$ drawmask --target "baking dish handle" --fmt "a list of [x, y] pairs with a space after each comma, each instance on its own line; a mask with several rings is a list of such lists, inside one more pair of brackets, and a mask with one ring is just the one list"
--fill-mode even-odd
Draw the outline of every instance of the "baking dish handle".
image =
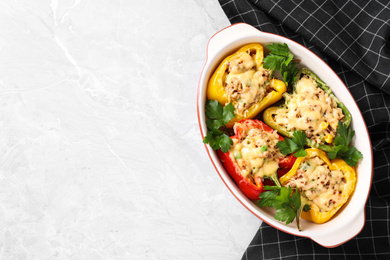
[[334, 232], [330, 232], [327, 234], [321, 233], [321, 235], [317, 237], [318, 236], [311, 236], [311, 239], [318, 243], [319, 244], [325, 247], [331, 248], [336, 247], [348, 241], [357, 235], [361, 232], [364, 226], [365, 222], [365, 216], [364, 207], [361, 212], [355, 216], [355, 218], [353, 222], [352, 220], [353, 225], [349, 225], [339, 233], [338, 231], [336, 236]]
[[227, 47], [227, 46], [231, 45], [235, 38], [236, 39], [249, 37], [254, 34], [252, 33], [254, 32], [259, 33], [260, 31], [254, 27], [248, 24], [244, 23], [237, 23], [225, 28], [213, 35], [209, 41], [208, 46], [208, 57], [217, 54], [218, 50], [220, 50]]

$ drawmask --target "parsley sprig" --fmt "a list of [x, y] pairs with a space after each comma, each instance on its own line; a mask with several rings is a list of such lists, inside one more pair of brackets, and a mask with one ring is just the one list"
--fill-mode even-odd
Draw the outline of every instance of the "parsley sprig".
[[273, 43], [266, 46], [270, 51], [269, 55], [266, 56], [263, 61], [263, 67], [267, 69], [274, 70], [280, 70], [280, 72], [286, 85], [292, 84], [296, 79], [296, 75], [299, 69], [297, 68], [298, 60], [294, 59], [294, 55], [290, 52], [287, 44], [285, 43], [281, 44], [277, 43]]
[[[320, 150], [326, 148], [327, 154], [331, 160], [339, 157], [345, 161], [348, 165], [352, 166], [356, 166], [357, 162], [363, 157], [362, 153], [350, 144], [355, 134], [355, 131], [348, 127], [343, 123], [339, 120], [337, 130], [337, 134], [334, 140], [334, 146], [330, 146], [324, 145], [320, 146]], [[307, 154], [304, 148], [306, 141], [306, 136], [304, 132], [300, 130], [298, 131], [294, 131], [292, 139], [286, 138], [282, 141], [279, 141], [277, 144], [282, 154], [286, 155], [292, 153], [296, 157], [305, 157]]]
[[278, 141], [277, 145], [283, 155], [294, 153], [293, 155], [296, 157], [305, 157], [307, 154], [304, 147], [306, 143], [306, 135], [304, 131], [298, 130], [294, 131], [292, 139], [286, 138], [285, 137], [284, 141]]
[[226, 124], [235, 116], [234, 111], [234, 107], [232, 103], [227, 104], [229, 105], [224, 106], [216, 100], [207, 100], [205, 109], [207, 118], [206, 123], [208, 131], [206, 136], [204, 137], [203, 142], [208, 144], [215, 150], [221, 149], [224, 153], [228, 152], [233, 143], [232, 139], [227, 135], [227, 131]]
[[[274, 217], [277, 220], [288, 224], [294, 221], [294, 219], [297, 219], [297, 224], [299, 229], [301, 230], [300, 225], [300, 215], [302, 210], [301, 205], [301, 196], [297, 188], [294, 193], [290, 186], [285, 187], [269, 186], [263, 186], [264, 190], [268, 190], [260, 194], [258, 204], [261, 207], [272, 207], [276, 209], [276, 213]], [[303, 207], [306, 211], [311, 210], [309, 206]]]
[[363, 157], [362, 153], [356, 149], [356, 147], [350, 145], [351, 142], [355, 134], [355, 131], [348, 127], [343, 123], [339, 120], [337, 130], [337, 135], [334, 140], [334, 145], [331, 151], [327, 152], [329, 159], [334, 159], [337, 157], [339, 157], [345, 161], [348, 165], [352, 166], [356, 166], [357, 162]]

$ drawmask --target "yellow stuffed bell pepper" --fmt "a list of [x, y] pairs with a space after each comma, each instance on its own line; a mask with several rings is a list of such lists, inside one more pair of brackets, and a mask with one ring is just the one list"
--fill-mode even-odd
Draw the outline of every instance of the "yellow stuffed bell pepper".
[[281, 185], [286, 186], [296, 186], [301, 193], [302, 203], [310, 206], [310, 210], [306, 212], [302, 211], [301, 217], [306, 220], [320, 224], [325, 222], [332, 218], [340, 208], [344, 205], [355, 188], [356, 180], [356, 171], [343, 160], [339, 159], [329, 160], [325, 152], [315, 148], [306, 149], [307, 157], [298, 157], [290, 171], [280, 178]]
[[263, 110], [281, 99], [283, 94], [287, 89], [283, 81], [271, 78], [272, 72], [262, 67], [264, 55], [262, 45], [257, 43], [253, 43], [244, 46], [234, 53], [224, 59], [215, 71], [209, 81], [207, 91], [207, 98], [210, 100], [215, 100], [224, 105], [232, 102], [235, 108], [235, 117], [228, 122], [227, 127], [229, 128], [233, 127], [234, 123], [243, 119], [253, 118]]

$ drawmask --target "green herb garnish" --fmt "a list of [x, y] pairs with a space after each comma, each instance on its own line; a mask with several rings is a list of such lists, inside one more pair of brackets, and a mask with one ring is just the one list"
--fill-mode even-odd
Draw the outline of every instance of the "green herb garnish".
[[288, 224], [294, 221], [295, 218], [297, 218], [297, 222], [299, 222], [299, 210], [301, 206], [301, 197], [299, 192], [297, 189], [293, 194], [290, 186], [286, 187], [268, 186], [263, 186], [264, 190], [268, 190], [260, 194], [258, 204], [261, 207], [273, 207], [276, 209], [276, 213], [274, 217], [277, 220]]
[[208, 144], [215, 150], [221, 149], [224, 153], [228, 152], [233, 144], [232, 139], [227, 135], [227, 131], [226, 124], [235, 116], [234, 111], [235, 110], [233, 104], [231, 103], [223, 107], [221, 103], [216, 100], [207, 100], [205, 109], [207, 118], [206, 123], [208, 131], [206, 136], [204, 137], [203, 142]]
[[331, 151], [327, 153], [329, 158], [330, 159], [334, 159], [339, 156], [342, 159], [350, 166], [356, 166], [357, 162], [363, 157], [362, 153], [355, 148], [357, 147], [349, 146], [355, 134], [355, 131], [348, 127], [339, 120], [337, 130], [337, 135], [334, 140], [334, 146]]
[[264, 152], [268, 150], [268, 147], [265, 145], [263, 145], [262, 147], [261, 145], [260, 152]]
[[266, 56], [263, 61], [263, 67], [267, 69], [274, 70], [279, 70], [287, 86], [293, 83], [296, 79], [296, 75], [299, 69], [297, 67], [298, 61], [294, 59], [294, 55], [290, 52], [288, 47], [286, 43], [281, 44], [277, 43], [273, 43], [266, 46], [270, 51], [269, 55]]
[[235, 151], [234, 153], [234, 157], [236, 160], [241, 158], [242, 156], [241, 152], [239, 151]]
[[306, 135], [304, 131], [298, 130], [294, 131], [292, 139], [286, 138], [285, 137], [284, 141], [278, 141], [277, 145], [283, 155], [294, 153], [293, 155], [296, 157], [304, 157], [308, 154], [307, 153], [304, 148], [304, 147], [306, 143]]
[[305, 206], [304, 204], [303, 210], [304, 212], [308, 212], [310, 209], [311, 211], [311, 209], [310, 205], [306, 204]]

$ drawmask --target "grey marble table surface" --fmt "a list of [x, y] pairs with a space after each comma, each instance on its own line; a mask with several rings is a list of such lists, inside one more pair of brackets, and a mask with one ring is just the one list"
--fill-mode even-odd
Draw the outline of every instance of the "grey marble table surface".
[[223, 184], [209, 160], [200, 136], [196, 111], [197, 84], [206, 58], [206, 44], [213, 34], [230, 24], [216, 0], [147, 0], [143, 1], [107, 0], [32, 1], [30, 0], [0, 1], [0, 259], [239, 259], [256, 232], [261, 222], [241, 205]]

